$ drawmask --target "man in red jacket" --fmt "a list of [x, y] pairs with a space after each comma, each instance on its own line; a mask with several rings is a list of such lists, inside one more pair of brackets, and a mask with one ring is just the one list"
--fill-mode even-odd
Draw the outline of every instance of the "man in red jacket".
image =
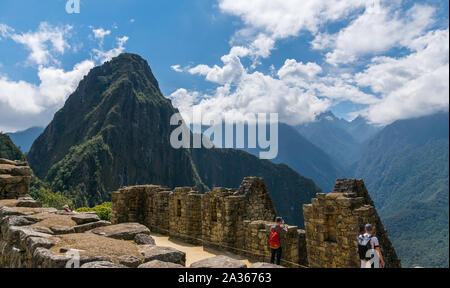
[[271, 233], [269, 239], [269, 244], [271, 252], [271, 258], [270, 263], [274, 264], [275, 262], [275, 256], [276, 258], [276, 264], [280, 266], [282, 254], [282, 245], [281, 241], [282, 237], [281, 234], [287, 232], [287, 228], [285, 227], [285, 223], [283, 219], [281, 217], [277, 217], [276, 219], [276, 223], [271, 228]]

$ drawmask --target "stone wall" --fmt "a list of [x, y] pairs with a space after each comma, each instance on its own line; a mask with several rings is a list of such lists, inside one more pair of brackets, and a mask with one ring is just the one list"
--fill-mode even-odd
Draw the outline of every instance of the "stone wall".
[[[140, 186], [123, 188], [113, 193], [112, 202], [112, 223], [118, 223], [137, 221], [145, 225], [155, 232], [160, 233], [195, 244], [201, 244], [207, 247], [215, 247], [261, 261], [268, 259], [269, 252], [268, 245], [268, 237], [270, 233], [270, 226], [277, 214], [263, 179], [252, 177], [244, 178], [242, 183], [238, 189], [222, 188], [216, 188], [202, 195], [192, 187], [176, 188], [172, 191], [164, 191], [168, 188], [156, 186]], [[284, 265], [298, 268], [298, 264], [306, 266], [306, 244], [304, 231], [295, 226], [290, 226], [285, 240]], [[264, 222], [264, 229], [258, 229], [260, 221]], [[141, 213], [147, 213], [145, 217], [137, 216]], [[168, 219], [168, 223], [161, 220]], [[162, 219], [157, 221], [153, 219]]]
[[31, 170], [26, 162], [6, 160], [7, 159], [0, 159], [0, 199], [17, 199], [26, 196], [31, 180]]
[[197, 191], [189, 187], [184, 188], [176, 188], [169, 195], [169, 236], [178, 238], [183, 240], [186, 242], [194, 244], [200, 244], [202, 236], [202, 223], [201, 196]]
[[118, 223], [137, 222], [153, 228], [151, 229], [155, 232], [168, 233], [169, 229], [169, 197], [172, 192], [166, 187], [151, 185], [147, 185], [143, 186], [136, 186], [123, 188], [116, 192], [112, 193], [112, 213], [111, 218], [113, 223]]
[[241, 226], [243, 222], [245, 197], [243, 196], [236, 196], [235, 190], [223, 188], [217, 188], [210, 192], [202, 196], [202, 212], [203, 216], [202, 231], [202, 237], [205, 246], [215, 246], [224, 249], [237, 249], [241, 247], [244, 240]]
[[359, 234], [363, 233], [364, 225], [371, 222], [375, 227], [375, 234], [380, 242], [380, 247], [387, 267], [396, 268], [401, 266], [400, 261], [389, 239], [372, 201], [362, 180], [350, 179], [338, 179], [335, 185], [334, 192], [327, 194], [319, 193], [315, 199], [312, 199], [312, 204], [304, 205], [303, 209], [304, 213], [308, 262], [310, 267], [333, 268], [356, 268], [360, 266], [360, 262], [357, 251], [357, 238]]

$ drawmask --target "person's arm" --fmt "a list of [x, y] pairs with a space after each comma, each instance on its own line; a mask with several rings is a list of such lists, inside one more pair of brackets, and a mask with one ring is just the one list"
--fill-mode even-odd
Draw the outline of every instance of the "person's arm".
[[282, 223], [282, 228], [284, 232], [288, 232], [288, 230], [286, 226], [284, 219]]
[[376, 249], [378, 256], [380, 260], [381, 269], [382, 268], [386, 267], [385, 266], [384, 260], [381, 252], [380, 247], [376, 247]]
[[373, 237], [371, 241], [373, 241], [373, 243], [371, 243], [375, 246], [373, 246], [375, 249], [378, 255], [378, 256], [380, 263], [382, 269], [383, 267], [384, 269], [385, 265], [382, 253], [381, 254], [381, 250], [379, 246], [379, 242], [377, 237]]

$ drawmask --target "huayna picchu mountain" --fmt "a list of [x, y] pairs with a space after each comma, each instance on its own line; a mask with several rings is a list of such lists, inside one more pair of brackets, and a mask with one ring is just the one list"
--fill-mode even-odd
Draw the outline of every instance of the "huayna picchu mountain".
[[33, 144], [28, 155], [28, 160], [36, 176], [49, 183], [53, 191], [58, 191], [71, 198], [77, 206], [91, 206], [111, 199], [111, 192], [123, 186], [145, 184], [165, 185], [171, 188], [178, 186], [195, 186], [204, 191], [216, 186], [237, 187], [244, 177], [249, 176], [263, 177], [271, 193], [279, 213], [292, 223], [299, 224], [303, 223], [301, 207], [311, 199], [320, 190], [312, 180], [301, 176], [285, 165], [277, 165], [259, 159], [245, 152], [226, 149], [173, 149], [170, 144], [170, 133], [177, 127], [169, 125], [171, 116], [179, 111], [172, 106], [171, 101], [162, 95], [158, 83], [147, 62], [138, 55], [130, 54], [123, 54], [100, 66], [95, 68], [82, 80], [74, 93], [70, 95], [63, 108], [56, 113], [53, 120]]

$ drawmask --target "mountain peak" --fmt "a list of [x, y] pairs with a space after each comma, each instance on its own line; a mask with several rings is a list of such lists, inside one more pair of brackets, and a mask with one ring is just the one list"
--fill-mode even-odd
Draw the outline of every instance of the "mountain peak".
[[146, 77], [155, 88], [159, 90], [159, 85], [157, 80], [153, 74], [148, 62], [139, 55], [130, 53], [123, 53], [118, 56], [113, 58], [109, 61], [96, 68], [102, 69], [103, 67], [103, 71], [116, 74], [117, 73], [140, 73]]
[[338, 120], [338, 119], [331, 111], [327, 111], [317, 116], [317, 120], [327, 120], [329, 121]]

